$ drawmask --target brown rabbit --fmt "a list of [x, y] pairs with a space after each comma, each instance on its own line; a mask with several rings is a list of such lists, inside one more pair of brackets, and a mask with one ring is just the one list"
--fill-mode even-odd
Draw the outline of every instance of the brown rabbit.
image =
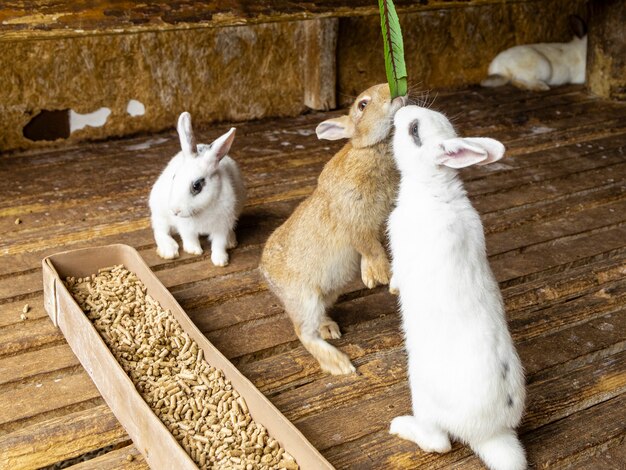
[[389, 137], [394, 114], [406, 101], [404, 96], [391, 101], [388, 84], [381, 84], [370, 88], [360, 95], [353, 104], [348, 115], [322, 122], [316, 127], [317, 138], [332, 140], [347, 138], [351, 140], [325, 166], [319, 177], [317, 187], [311, 196], [301, 203], [287, 221], [270, 236], [263, 251], [260, 267], [271, 289], [281, 300], [294, 325], [296, 333], [305, 347], [319, 362], [322, 369], [333, 374], [347, 374], [355, 371], [349, 357], [324, 340], [340, 338], [341, 334], [338, 325], [326, 314], [326, 309], [332, 306], [343, 289], [356, 275], [360, 256], [361, 277], [368, 289], [389, 282], [390, 267], [385, 250], [381, 243], [385, 223], [391, 210], [398, 184], [398, 175], [391, 152]]

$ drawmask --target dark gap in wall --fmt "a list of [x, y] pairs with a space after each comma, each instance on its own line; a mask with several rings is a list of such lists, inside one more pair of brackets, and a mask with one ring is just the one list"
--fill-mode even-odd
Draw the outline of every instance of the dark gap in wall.
[[29, 121], [23, 129], [23, 133], [24, 137], [32, 141], [53, 141], [60, 138], [65, 139], [70, 136], [69, 109], [63, 110], [43, 110]]

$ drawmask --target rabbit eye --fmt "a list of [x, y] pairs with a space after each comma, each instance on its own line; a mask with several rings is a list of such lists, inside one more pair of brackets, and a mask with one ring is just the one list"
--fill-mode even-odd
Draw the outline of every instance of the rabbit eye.
[[361, 100], [358, 104], [358, 109], [361, 111], [363, 111], [366, 107], [368, 104], [368, 100], [364, 99], [365, 100]]
[[194, 181], [191, 186], [191, 194], [195, 196], [201, 192], [205, 184], [205, 178], [201, 178], [199, 179]]
[[422, 146], [421, 140], [419, 136], [419, 122], [416, 120], [409, 125], [409, 134], [413, 139], [414, 143], [418, 146]]

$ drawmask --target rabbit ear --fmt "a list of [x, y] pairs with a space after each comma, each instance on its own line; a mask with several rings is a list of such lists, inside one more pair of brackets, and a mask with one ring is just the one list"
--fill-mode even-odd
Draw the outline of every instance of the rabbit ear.
[[316, 128], [316, 132], [318, 139], [332, 140], [336, 140], [353, 137], [354, 131], [354, 126], [348, 115], [337, 118], [329, 119], [319, 124]]
[[214, 141], [211, 145], [211, 151], [212, 157], [216, 159], [217, 164], [223, 157], [227, 155], [230, 149], [235, 138], [236, 128], [233, 127], [227, 132]]
[[183, 112], [179, 117], [177, 127], [182, 151], [185, 156], [193, 156], [197, 155], [197, 147], [191, 124], [191, 115], [187, 112]]
[[486, 138], [453, 138], [443, 141], [440, 145], [441, 152], [435, 159], [436, 163], [444, 165], [455, 169], [462, 168], [475, 164], [483, 165], [491, 163], [501, 159], [504, 155], [505, 148], [503, 144], [494, 139]]

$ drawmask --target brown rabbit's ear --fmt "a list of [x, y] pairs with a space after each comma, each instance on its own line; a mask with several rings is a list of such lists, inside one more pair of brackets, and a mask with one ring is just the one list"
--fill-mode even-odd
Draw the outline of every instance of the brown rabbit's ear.
[[336, 140], [353, 137], [354, 131], [354, 126], [348, 115], [337, 118], [329, 119], [319, 124], [316, 128], [316, 133], [319, 140]]

